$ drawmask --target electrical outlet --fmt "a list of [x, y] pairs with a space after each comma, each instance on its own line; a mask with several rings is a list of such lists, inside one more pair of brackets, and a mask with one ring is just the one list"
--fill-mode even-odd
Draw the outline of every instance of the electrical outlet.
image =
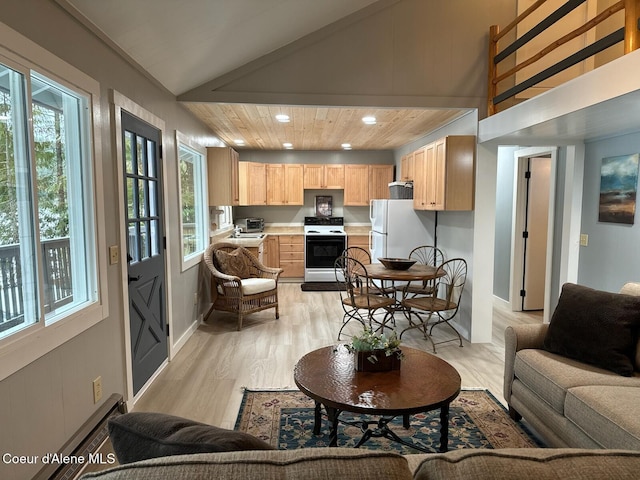
[[101, 400], [102, 396], [102, 380], [101, 376], [99, 376], [94, 380], [93, 381], [93, 390], [94, 404], [99, 402]]
[[111, 265], [117, 264], [119, 261], [119, 249], [117, 245], [114, 245], [109, 247], [109, 260]]
[[198, 293], [196, 293], [198, 292], [194, 293], [194, 305], [197, 305], [198, 303]]
[[580, 237], [580, 245], [583, 246], [588, 246], [588, 234], [581, 234]]

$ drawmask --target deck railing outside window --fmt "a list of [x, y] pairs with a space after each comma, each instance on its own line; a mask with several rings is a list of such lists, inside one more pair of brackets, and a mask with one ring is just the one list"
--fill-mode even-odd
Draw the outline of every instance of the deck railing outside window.
[[[41, 245], [45, 286], [44, 284], [45, 313], [73, 301], [70, 250], [70, 242], [68, 237], [42, 241]], [[0, 246], [0, 333], [24, 322], [22, 273], [21, 269], [19, 244]]]

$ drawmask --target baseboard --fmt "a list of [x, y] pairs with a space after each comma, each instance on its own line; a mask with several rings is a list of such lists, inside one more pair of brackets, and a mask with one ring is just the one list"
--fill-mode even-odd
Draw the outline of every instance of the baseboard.
[[196, 320], [191, 324], [187, 330], [171, 347], [169, 354], [169, 360], [171, 361], [179, 351], [180, 351], [195, 332], [197, 330], [201, 320]]
[[[50, 454], [51, 461], [47, 464], [34, 476], [32, 480], [63, 480], [75, 478], [89, 463], [98, 463], [112, 466], [115, 462], [115, 458], [103, 456], [97, 452], [108, 436], [107, 421], [112, 417], [126, 413], [127, 409], [121, 394], [112, 394], [63, 446], [56, 454]], [[54, 460], [63, 458], [68, 457], [75, 461], [66, 462]]]

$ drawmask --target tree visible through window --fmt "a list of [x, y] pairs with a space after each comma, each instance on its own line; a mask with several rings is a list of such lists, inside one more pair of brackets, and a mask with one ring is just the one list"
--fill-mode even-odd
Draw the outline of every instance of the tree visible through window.
[[[66, 308], [93, 301], [97, 298], [97, 279], [94, 267], [90, 263], [95, 257], [92, 175], [89, 134], [88, 99], [36, 73], [27, 77], [0, 64], [0, 115], [0, 242], [0, 338], [43, 320], [52, 322], [64, 316]], [[28, 104], [31, 108], [32, 126], [30, 131], [27, 120]], [[31, 91], [31, 99], [26, 99], [25, 91]], [[28, 81], [31, 89], [25, 88]]]
[[182, 244], [183, 260], [186, 261], [204, 251], [208, 242], [208, 210], [206, 192], [204, 185], [206, 180], [206, 173], [203, 154], [180, 143], [178, 148], [179, 160], [180, 198], [181, 212]]

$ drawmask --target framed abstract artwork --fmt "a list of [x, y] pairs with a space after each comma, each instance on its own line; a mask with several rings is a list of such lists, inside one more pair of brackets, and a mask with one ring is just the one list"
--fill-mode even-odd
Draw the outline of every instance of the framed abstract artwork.
[[639, 154], [633, 154], [602, 158], [598, 221], [625, 224], [633, 224], [636, 206], [636, 197], [638, 184]]

